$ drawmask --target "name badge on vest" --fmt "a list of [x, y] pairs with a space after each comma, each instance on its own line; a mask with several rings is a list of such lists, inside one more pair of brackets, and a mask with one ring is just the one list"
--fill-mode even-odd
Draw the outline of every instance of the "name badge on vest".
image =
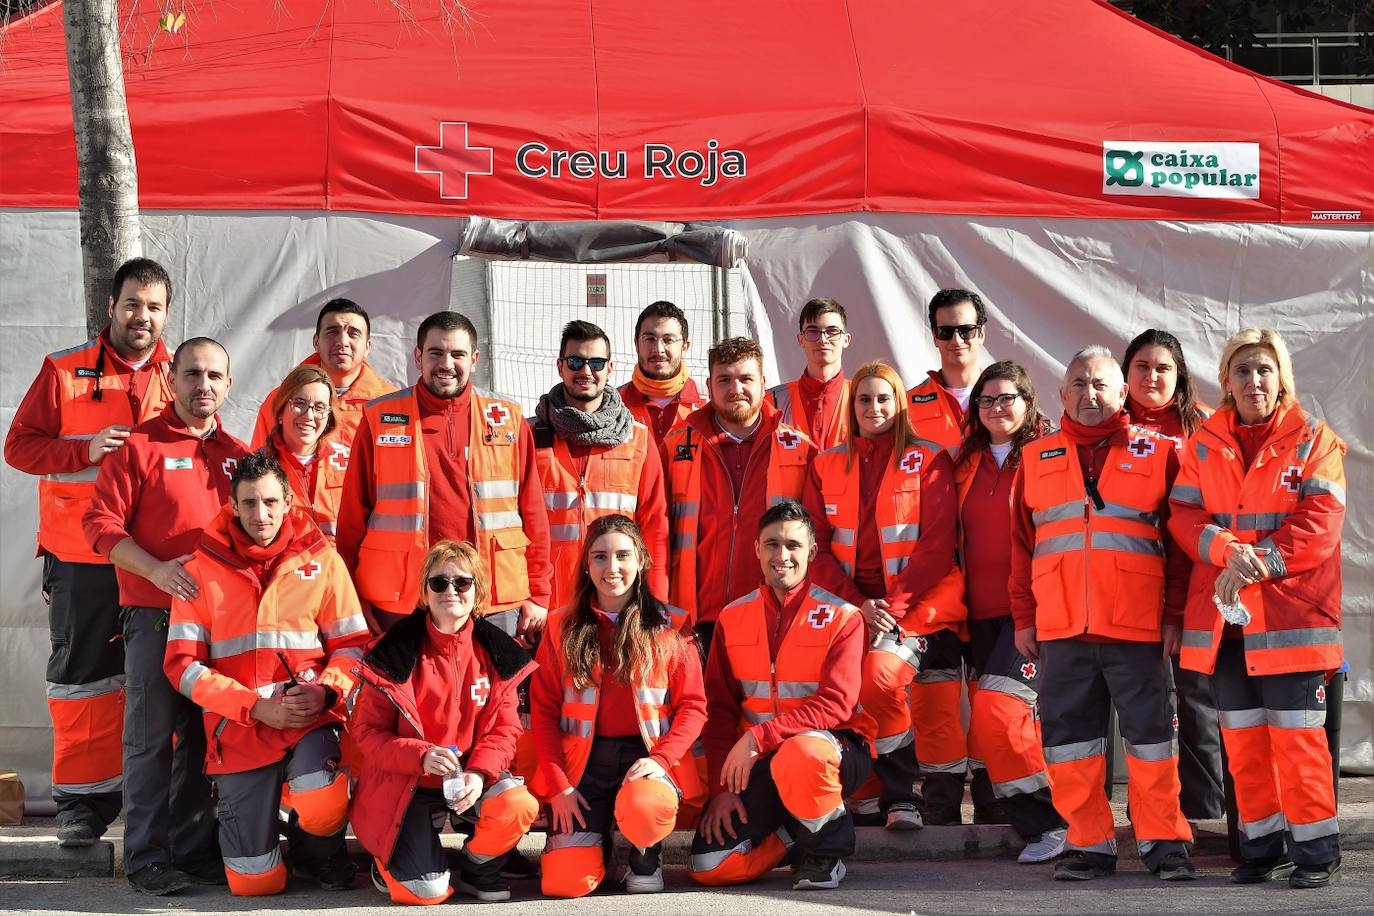
[[75, 369], [75, 376], [79, 378], [83, 378], [100, 379], [101, 373], [95, 369], [86, 367], [79, 367]]
[[166, 457], [164, 460], [164, 470], [189, 470], [193, 469], [193, 460], [189, 457], [182, 457], [178, 458], [172, 457]]
[[1053, 458], [1062, 456], [1066, 454], [1066, 448], [1061, 447], [1059, 448], [1044, 450], [1040, 452], [1040, 459], [1046, 459]]
[[679, 444], [676, 448], [673, 461], [689, 461], [693, 460], [693, 453], [694, 447], [689, 444]]
[[377, 437], [377, 444], [380, 446], [410, 446], [414, 440], [410, 435], [392, 434], [384, 434]]
[[382, 425], [409, 425], [410, 421], [410, 417], [406, 414], [390, 413], [382, 413], [380, 417]]
[[932, 392], [928, 394], [913, 394], [911, 397], [911, 403], [928, 403], [935, 400], [937, 398], [937, 394]]

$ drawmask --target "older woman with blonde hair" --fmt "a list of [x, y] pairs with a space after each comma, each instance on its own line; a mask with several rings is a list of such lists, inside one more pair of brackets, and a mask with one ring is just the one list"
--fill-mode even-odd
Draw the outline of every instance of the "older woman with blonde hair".
[[337, 424], [335, 409], [335, 390], [325, 372], [319, 366], [306, 364], [295, 367], [272, 395], [271, 415], [274, 419], [263, 450], [275, 456], [287, 475], [292, 494], [298, 504], [308, 507], [321, 530], [332, 542], [350, 449], [333, 437]]
[[1324, 729], [1327, 683], [1341, 666], [1341, 533], [1345, 505], [1344, 442], [1322, 422], [1299, 407], [1288, 348], [1274, 329], [1246, 328], [1229, 338], [1220, 362], [1221, 408], [1187, 441], [1170, 501], [1170, 533], [1194, 558], [1186, 608], [1181, 663], [1184, 668], [1211, 674], [1239, 815], [1243, 863], [1232, 872], [1233, 883], [1257, 883], [1287, 875], [1291, 887], [1323, 887], [1337, 878], [1341, 859], [1332, 763]]

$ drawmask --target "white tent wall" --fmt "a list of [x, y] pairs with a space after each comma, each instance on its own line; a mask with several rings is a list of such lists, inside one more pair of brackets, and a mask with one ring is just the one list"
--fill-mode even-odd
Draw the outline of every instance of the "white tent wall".
[[[1062, 362], [1083, 343], [1104, 342], [1116, 352], [1140, 328], [1160, 326], [1180, 336], [1206, 399], [1216, 403], [1215, 360], [1225, 336], [1244, 324], [1275, 325], [1291, 344], [1302, 403], [1330, 423], [1352, 445], [1347, 465], [1352, 508], [1371, 505], [1366, 495], [1374, 479], [1374, 402], [1367, 396], [1374, 359], [1374, 234], [1366, 229], [1302, 229], [1224, 224], [1009, 219], [865, 214], [732, 223], [750, 239], [750, 255], [734, 310], [743, 310], [765, 346], [769, 379], [795, 377], [802, 365], [792, 341], [799, 306], [811, 295], [832, 295], [847, 306], [855, 339], [847, 362], [892, 357], [910, 384], [937, 363], [923, 315], [931, 291], [951, 284], [978, 289], [990, 303], [989, 356], [1024, 361], [1053, 414]], [[387, 378], [413, 379], [409, 356], [415, 326], [423, 315], [451, 305], [452, 261], [461, 223], [451, 219], [327, 213], [144, 213], [145, 251], [168, 266], [178, 289], [165, 336], [173, 342], [202, 333], [222, 340], [233, 354], [236, 383], [223, 416], [231, 432], [247, 439], [260, 399], [309, 349], [315, 314], [324, 300], [344, 294], [368, 306], [373, 322], [372, 362]], [[0, 468], [0, 727], [0, 767], [20, 771], [33, 812], [47, 803], [51, 738], [43, 690], [48, 638], [33, 543], [37, 507], [33, 479], [6, 466]], [[0, 296], [5, 334], [0, 336], [0, 435], [4, 435], [43, 355], [84, 339], [77, 218], [74, 212], [0, 209]], [[1370, 680], [1374, 534], [1368, 514], [1354, 512], [1345, 526], [1346, 646], [1353, 672], [1346, 691], [1342, 761], [1349, 768], [1374, 769], [1374, 684]]]

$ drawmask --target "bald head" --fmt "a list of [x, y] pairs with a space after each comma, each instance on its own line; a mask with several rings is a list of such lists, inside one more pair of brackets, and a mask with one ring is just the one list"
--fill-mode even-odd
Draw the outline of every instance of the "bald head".
[[1067, 368], [1060, 394], [1065, 411], [1069, 418], [1084, 426], [1096, 426], [1108, 421], [1120, 411], [1125, 403], [1127, 388], [1121, 368], [1107, 348], [1095, 345], [1083, 349], [1074, 355]]

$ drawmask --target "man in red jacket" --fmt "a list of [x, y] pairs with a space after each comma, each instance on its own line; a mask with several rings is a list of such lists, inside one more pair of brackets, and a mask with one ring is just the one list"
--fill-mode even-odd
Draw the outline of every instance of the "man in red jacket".
[[132, 426], [159, 414], [171, 397], [168, 376], [170, 356], [161, 339], [173, 287], [165, 270], [154, 261], [138, 258], [121, 265], [114, 278], [108, 305], [109, 325], [92, 341], [48, 356], [16, 413], [5, 441], [5, 458], [13, 468], [39, 477], [38, 553], [43, 559], [42, 591], [48, 603], [51, 647], [46, 673], [48, 704], [53, 723], [52, 795], [57, 807], [57, 836], [62, 847], [93, 844], [119, 812], [122, 800], [121, 754], [124, 656], [119, 634], [119, 591], [114, 568], [86, 544], [80, 515], [89, 502], [101, 461], [124, 446]]
[[125, 873], [138, 891], [158, 896], [183, 890], [190, 882], [221, 884], [226, 880], [214, 840], [215, 819], [209, 784], [203, 775], [206, 741], [199, 708], [176, 692], [163, 673], [169, 611], [173, 597], [193, 598], [201, 586], [183, 567], [200, 541], [202, 530], [228, 498], [230, 477], [248, 448], [224, 431], [217, 414], [230, 388], [229, 357], [221, 344], [203, 336], [180, 344], [171, 362], [173, 401], [161, 415], [135, 426], [122, 447], [103, 460], [92, 500], [82, 520], [90, 547], [111, 561], [117, 570], [125, 648], [124, 774]]
[[832, 298], [818, 297], [808, 301], [800, 311], [797, 342], [806, 356], [806, 367], [797, 380], [770, 388], [768, 398], [778, 409], [784, 422], [794, 426], [807, 434], [821, 452], [845, 440], [849, 385], [843, 373], [842, 357], [852, 338], [847, 329], [847, 317], [843, 306]]
[[662, 450], [662, 442], [670, 430], [682, 424], [690, 413], [706, 403], [692, 378], [685, 357], [692, 347], [686, 318], [681, 309], [671, 302], [661, 300], [650, 304], [638, 316], [635, 329], [636, 365], [631, 381], [619, 388], [620, 395], [635, 419], [647, 426], [665, 464], [668, 458]]

